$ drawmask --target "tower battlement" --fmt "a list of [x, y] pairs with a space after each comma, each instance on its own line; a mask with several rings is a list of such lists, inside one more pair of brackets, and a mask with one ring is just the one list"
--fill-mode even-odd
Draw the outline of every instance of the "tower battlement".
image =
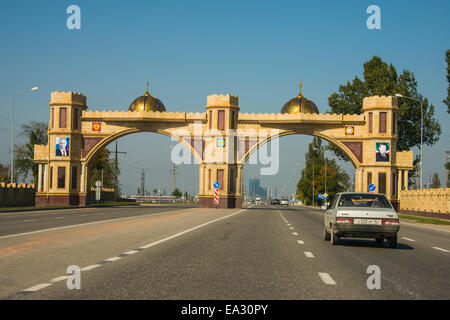
[[235, 96], [230, 94], [222, 95], [224, 94], [217, 95], [219, 94], [214, 94], [212, 95], [208, 95], [207, 98], [207, 103], [206, 107], [238, 107], [239, 105], [239, 101], [238, 96]]
[[73, 104], [77, 105], [86, 106], [86, 96], [83, 94], [76, 92], [63, 92], [55, 91], [51, 93], [51, 96], [50, 105], [60, 104], [69, 105], [73, 105]]
[[372, 96], [368, 97], [363, 98], [363, 110], [374, 109], [387, 109], [385, 108], [391, 109], [398, 108], [398, 102], [396, 97], [392, 96]]

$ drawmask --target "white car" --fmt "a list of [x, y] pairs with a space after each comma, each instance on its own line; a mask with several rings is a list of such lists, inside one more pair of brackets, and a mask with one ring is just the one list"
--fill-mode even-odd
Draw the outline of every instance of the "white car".
[[332, 246], [338, 244], [340, 237], [369, 238], [375, 238], [378, 245], [382, 246], [386, 238], [390, 248], [397, 248], [397, 233], [400, 227], [397, 213], [393, 208], [388, 199], [383, 194], [367, 193], [352, 193], [348, 192], [337, 194], [328, 207], [322, 207], [326, 212], [324, 215], [324, 240], [331, 241]]
[[284, 205], [289, 206], [289, 201], [286, 199], [281, 199], [280, 204], [282, 207]]

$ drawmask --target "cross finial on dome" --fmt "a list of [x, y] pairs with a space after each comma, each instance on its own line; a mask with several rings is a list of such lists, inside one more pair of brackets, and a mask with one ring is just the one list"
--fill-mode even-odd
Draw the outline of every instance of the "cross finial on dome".
[[301, 94], [301, 89], [302, 85], [301, 80], [300, 78], [299, 89], [299, 94]]
[[147, 74], [146, 88], [146, 93], [148, 93], [148, 88], [149, 84], [148, 80], [148, 76]]

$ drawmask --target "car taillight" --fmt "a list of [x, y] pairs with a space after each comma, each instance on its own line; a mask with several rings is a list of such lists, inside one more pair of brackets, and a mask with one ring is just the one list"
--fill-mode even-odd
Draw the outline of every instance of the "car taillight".
[[397, 219], [382, 219], [383, 226], [384, 225], [399, 225], [399, 220]]
[[337, 217], [336, 219], [336, 223], [349, 224], [353, 224], [353, 218], [341, 217]]

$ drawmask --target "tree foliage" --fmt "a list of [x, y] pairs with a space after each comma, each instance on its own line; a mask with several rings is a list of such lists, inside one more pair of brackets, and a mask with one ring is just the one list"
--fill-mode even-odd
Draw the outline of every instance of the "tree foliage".
[[114, 160], [110, 159], [111, 151], [106, 148], [101, 149], [92, 161], [89, 167], [89, 178], [90, 186], [94, 186], [96, 181], [102, 181], [102, 169], [103, 171], [103, 188], [116, 188], [115, 183], [115, 176], [120, 174], [119, 168], [117, 168], [117, 173], [115, 169]]
[[33, 179], [33, 181], [36, 185], [38, 181], [38, 165], [34, 163], [34, 145], [46, 145], [48, 140], [47, 130], [48, 131], [48, 122], [41, 122], [33, 121], [28, 124], [22, 125], [22, 131], [19, 136], [26, 136], [26, 142], [15, 146], [15, 159], [14, 164], [16, 176], [18, 182], [20, 176], [24, 181], [31, 172]]
[[434, 172], [431, 184], [431, 188], [441, 188], [441, 183], [440, 181], [439, 176], [436, 172], [435, 174]]
[[176, 197], [177, 198], [183, 197], [182, 196], [182, 192], [177, 188], [175, 188], [175, 189], [172, 193], [171, 195]]
[[[314, 181], [314, 195], [316, 198], [318, 193], [325, 193], [325, 160], [324, 153], [327, 147], [322, 146], [321, 138], [314, 137], [312, 143], [309, 144], [308, 151], [305, 155], [306, 160], [305, 167], [302, 171], [300, 180], [297, 185], [297, 196], [304, 204], [312, 204], [313, 179]], [[327, 179], [326, 186], [326, 190], [330, 198], [333, 197], [336, 193], [344, 191], [348, 189], [350, 180], [348, 175], [337, 165], [336, 161], [326, 158], [327, 165], [326, 168], [326, 175]]]

